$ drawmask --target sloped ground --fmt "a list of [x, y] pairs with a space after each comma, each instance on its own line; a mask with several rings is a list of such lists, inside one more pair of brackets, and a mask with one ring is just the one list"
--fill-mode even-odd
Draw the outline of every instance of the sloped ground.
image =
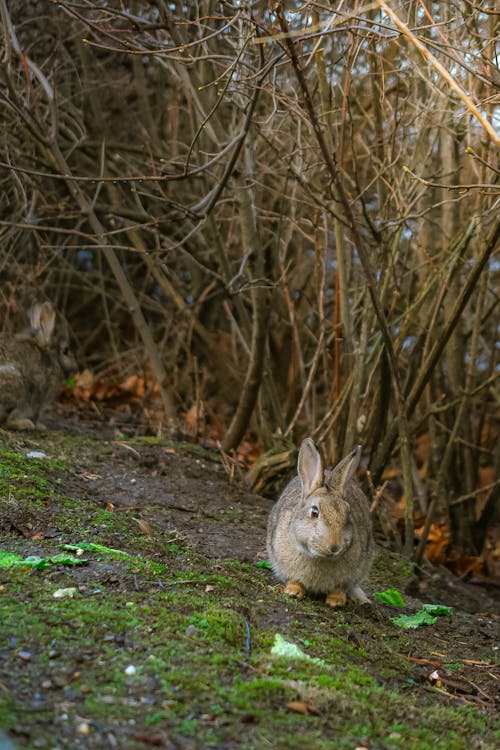
[[[500, 746], [498, 640], [498, 603], [485, 587], [462, 583], [435, 570], [428, 573], [418, 596], [425, 601], [454, 605], [454, 612], [425, 628], [404, 631], [392, 624], [393, 608], [376, 604], [334, 612], [317, 600], [285, 600], [269, 570], [256, 565], [265, 558], [265, 527], [271, 502], [230, 483], [216, 456], [192, 446], [145, 439], [106, 441], [56, 432], [23, 435], [0, 432], [0, 549], [22, 555], [56, 556], [64, 544], [100, 543], [117, 552], [84, 551], [84, 565], [53, 564], [41, 571], [20, 567], [0, 569], [0, 728], [0, 748], [9, 738], [17, 748], [199, 748], [306, 748], [438, 749], [493, 748]], [[399, 558], [380, 548], [367, 590], [404, 589], [411, 577]], [[317, 661], [275, 657], [270, 653], [277, 633]], [[405, 595], [409, 612], [419, 609], [421, 601]], [[71, 588], [73, 595], [55, 599], [56, 591]], [[44, 457], [28, 457], [32, 450], [44, 452]]]

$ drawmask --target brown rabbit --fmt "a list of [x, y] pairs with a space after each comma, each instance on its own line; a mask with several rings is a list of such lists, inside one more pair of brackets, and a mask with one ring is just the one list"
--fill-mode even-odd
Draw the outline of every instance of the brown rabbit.
[[278, 578], [285, 583], [285, 594], [301, 598], [307, 592], [326, 595], [326, 603], [333, 607], [344, 606], [347, 597], [366, 604], [368, 598], [360, 586], [370, 569], [374, 546], [367, 498], [353, 478], [362, 453], [359, 446], [330, 470], [324, 470], [322, 458], [310, 437], [302, 442], [298, 459], [298, 475], [288, 483], [271, 512], [268, 525], [267, 544], [269, 559]]
[[50, 302], [35, 304], [29, 312], [31, 327], [27, 332], [13, 336], [4, 333], [0, 335], [0, 423], [14, 429], [24, 429], [45, 428], [39, 420], [43, 410], [55, 400], [63, 379], [76, 371], [76, 362], [69, 348], [69, 338], [66, 323], [56, 326], [56, 314]]

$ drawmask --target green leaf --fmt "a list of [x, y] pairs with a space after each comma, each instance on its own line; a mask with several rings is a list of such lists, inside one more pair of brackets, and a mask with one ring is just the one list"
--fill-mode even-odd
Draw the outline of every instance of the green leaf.
[[272, 564], [267, 561], [260, 561], [256, 563], [256, 566], [261, 568], [270, 569], [272, 570]]
[[389, 589], [382, 592], [377, 592], [373, 594], [374, 598], [383, 603], [391, 606], [402, 607], [406, 606], [403, 598], [400, 592], [396, 589]]
[[55, 598], [73, 598], [77, 592], [76, 587], [67, 587], [69, 588], [64, 588], [54, 591], [53, 596]]
[[423, 609], [427, 612], [432, 615], [440, 616], [445, 615], [449, 615], [453, 611], [453, 607], [437, 604], [423, 604]]
[[4, 567], [6, 568], [11, 567], [15, 564], [22, 559], [19, 555], [2, 550], [0, 550], [0, 567]]
[[77, 565], [88, 561], [83, 558], [78, 558], [62, 553], [49, 558], [36, 556], [29, 556], [24, 559], [19, 555], [0, 550], [0, 567], [24, 567], [33, 568], [39, 570], [44, 570], [52, 564]]
[[88, 560], [84, 558], [79, 557], [75, 557], [71, 555], [67, 555], [63, 553], [59, 554], [51, 557], [50, 556], [49, 561], [54, 564], [73, 565], [85, 564]]
[[391, 618], [392, 622], [396, 625], [403, 628], [413, 628], [415, 629], [423, 625], [430, 625], [435, 623], [438, 618], [431, 615], [423, 609], [411, 615], [401, 615]]
[[116, 554], [126, 556], [129, 554], [121, 550], [111, 548], [101, 545], [94, 543], [82, 542], [78, 544], [63, 544], [61, 545], [63, 549], [76, 552], [79, 550], [82, 550], [88, 552], [99, 552], [107, 554]]
[[271, 649], [271, 654], [283, 658], [290, 660], [308, 660], [321, 665], [325, 665], [325, 662], [321, 659], [316, 657], [312, 657], [308, 655], [296, 644], [287, 641], [279, 634], [275, 634], [275, 641], [273, 646]]
[[29, 556], [16, 562], [14, 565], [24, 567], [30, 567], [39, 570], [43, 570], [49, 567], [50, 563], [48, 559], [44, 557], [34, 556]]

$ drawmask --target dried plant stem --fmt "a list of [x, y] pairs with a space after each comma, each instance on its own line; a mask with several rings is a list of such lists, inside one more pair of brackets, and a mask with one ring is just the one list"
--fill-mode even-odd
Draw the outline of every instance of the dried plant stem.
[[495, 131], [491, 124], [486, 120], [470, 98], [441, 63], [434, 56], [397, 15], [383, 0], [376, 0], [379, 7], [393, 22], [399, 30], [414, 46], [420, 53], [434, 68], [463, 102], [469, 110], [480, 123], [483, 128], [496, 145], [500, 145], [500, 137]]
[[321, 354], [323, 350], [324, 333], [324, 329], [321, 330], [313, 360], [310, 366], [307, 381], [302, 391], [301, 398], [294, 414], [283, 436], [287, 439], [291, 435], [294, 427], [304, 407], [304, 403], [309, 395]]
[[[268, 293], [266, 289], [258, 285], [252, 285], [251, 291], [252, 309], [252, 326], [251, 349], [247, 370], [235, 414], [222, 442], [222, 450], [227, 453], [238, 446], [248, 425], [254, 409], [262, 380], [267, 340], [267, 327]], [[238, 195], [243, 246], [246, 251], [251, 251], [255, 260], [256, 276], [261, 278], [264, 265], [263, 255], [260, 249], [259, 234], [256, 219], [255, 197], [253, 185], [253, 157], [247, 141], [244, 150], [244, 170], [240, 179], [240, 188]]]

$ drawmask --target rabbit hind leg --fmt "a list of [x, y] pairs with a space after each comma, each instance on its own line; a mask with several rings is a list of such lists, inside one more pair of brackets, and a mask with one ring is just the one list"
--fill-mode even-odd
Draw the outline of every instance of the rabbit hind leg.
[[8, 429], [19, 430], [36, 430], [34, 421], [30, 418], [33, 416], [32, 410], [29, 408], [16, 408], [11, 411], [6, 419], [6, 426]]
[[334, 608], [339, 607], [343, 607], [346, 602], [346, 593], [341, 590], [333, 590], [327, 594], [325, 601], [327, 605]]
[[284, 593], [289, 596], [299, 599], [303, 598], [305, 594], [305, 590], [301, 583], [297, 581], [290, 581], [285, 585], [284, 589]]
[[357, 586], [348, 591], [350, 598], [354, 601], [360, 604], [367, 604], [371, 602], [361, 587]]
[[6, 427], [10, 429], [19, 430], [32, 430], [36, 429], [34, 424], [32, 420], [28, 418], [18, 417], [9, 417], [6, 423]]
[[28, 387], [24, 381], [20, 370], [16, 365], [9, 363], [4, 364], [0, 364], [0, 385], [1, 389], [0, 400], [0, 423], [5, 425], [8, 429], [19, 430], [32, 430], [36, 428], [34, 422], [31, 418], [34, 414], [30, 399]]

